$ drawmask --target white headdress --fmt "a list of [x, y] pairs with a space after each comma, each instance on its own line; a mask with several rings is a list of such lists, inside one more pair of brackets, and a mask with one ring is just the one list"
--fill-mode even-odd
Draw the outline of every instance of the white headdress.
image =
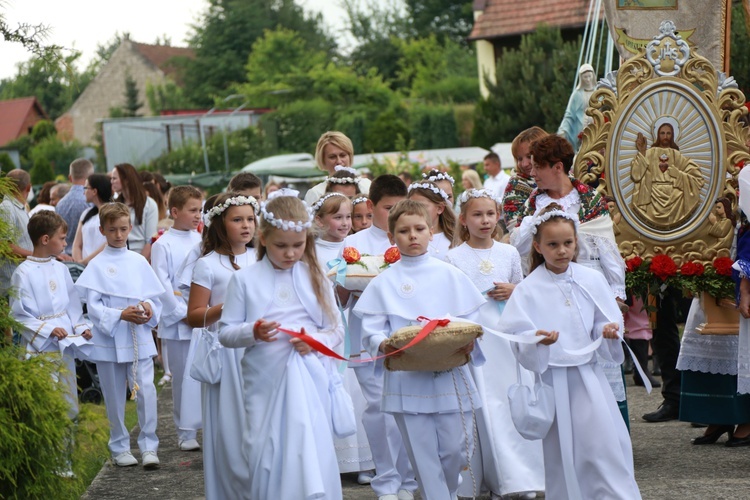
[[312, 214], [315, 215], [320, 209], [327, 200], [333, 197], [340, 196], [348, 199], [348, 197], [342, 193], [336, 192], [332, 192], [326, 194], [317, 200], [310, 208]]
[[357, 172], [354, 168], [338, 165], [334, 167], [334, 171], [337, 172], [343, 171], [353, 175], [353, 177], [336, 177], [330, 176], [326, 178], [326, 183], [345, 184], [356, 184], [360, 181], [360, 177]]
[[578, 218], [562, 210], [552, 210], [537, 216], [533, 216], [533, 225], [531, 229], [532, 234], [536, 234], [538, 230], [539, 225], [555, 217], [559, 217], [567, 219], [573, 221], [575, 227], [576, 233], [578, 230], [579, 222]]
[[452, 186], [455, 184], [454, 178], [448, 174], [444, 172], [438, 172], [437, 174], [429, 176], [427, 173], [423, 173], [422, 176], [424, 180], [432, 182], [436, 182], [440, 180], [445, 180], [449, 181]]
[[419, 183], [411, 183], [408, 189], [408, 193], [416, 189], [423, 189], [431, 191], [439, 195], [443, 198], [446, 203], [449, 203], [449, 198], [446, 192], [434, 184], [430, 182], [423, 182]]
[[254, 213], [257, 217], [260, 211], [259, 205], [257, 201], [254, 197], [240, 195], [227, 199], [223, 204], [214, 206], [203, 215], [203, 222], [206, 227], [210, 227], [212, 219], [224, 212], [230, 207], [235, 206], [250, 205], [253, 207]]
[[356, 197], [353, 199], [352, 200], [352, 205], [353, 207], [361, 203], [365, 203], [369, 200], [367, 197], [361, 196], [360, 197]]
[[311, 227], [312, 223], [312, 215], [310, 208], [306, 207], [308, 216], [306, 221], [291, 221], [275, 217], [273, 213], [266, 210], [267, 203], [276, 198], [283, 197], [292, 197], [298, 199], [299, 192], [288, 188], [283, 188], [269, 194], [266, 202], [261, 203], [260, 208], [264, 221], [279, 229], [286, 231], [291, 231], [300, 232]]
[[470, 198], [478, 198], [482, 197], [490, 199], [496, 203], [501, 204], [503, 200], [496, 196], [493, 191], [486, 189], [468, 189], [461, 194], [459, 198], [460, 204], [463, 205], [468, 202]]

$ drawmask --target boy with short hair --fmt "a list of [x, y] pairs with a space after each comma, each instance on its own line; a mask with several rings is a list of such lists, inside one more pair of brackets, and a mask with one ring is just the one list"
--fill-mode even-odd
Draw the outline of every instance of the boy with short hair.
[[[372, 280], [354, 308], [355, 315], [361, 317], [362, 345], [373, 357], [394, 351], [385, 341], [398, 329], [417, 323], [416, 318], [442, 319], [447, 315], [474, 320], [485, 299], [466, 275], [448, 263], [431, 257], [427, 249], [432, 236], [430, 217], [423, 205], [412, 200], [403, 200], [393, 207], [388, 218], [388, 236], [391, 243], [396, 244], [401, 254], [401, 260]], [[457, 499], [460, 471], [468, 464], [474, 446], [472, 409], [480, 408], [482, 404], [469, 368], [465, 365], [445, 371], [385, 371], [382, 393], [382, 411], [392, 415], [396, 422], [418, 481], [422, 499]], [[484, 358], [473, 342], [461, 349], [467, 354], [471, 352], [474, 364], [483, 364]], [[377, 365], [382, 369], [382, 359]]]
[[[78, 416], [78, 405], [75, 364], [76, 351], [82, 354], [87, 352], [91, 331], [83, 316], [81, 302], [67, 267], [55, 258], [65, 250], [67, 225], [61, 216], [52, 211], [42, 211], [29, 218], [28, 231], [33, 246], [32, 254], [19, 264], [11, 278], [11, 287], [17, 291], [10, 298], [11, 316], [22, 325], [21, 331], [22, 343], [29, 356], [44, 353], [62, 357], [58, 377], [66, 386], [65, 398], [69, 406], [67, 415], [72, 421]], [[61, 470], [59, 474], [71, 478], [73, 474], [68, 462], [66, 470]]]
[[[380, 500], [411, 500], [417, 487], [403, 443], [393, 418], [381, 411], [381, 404], [383, 385], [382, 373], [376, 373], [377, 363], [351, 363], [367, 403], [362, 419], [363, 426], [367, 435], [375, 466], [376, 474], [370, 484]], [[368, 228], [346, 237], [344, 247], [356, 247], [362, 254], [381, 255], [392, 246], [388, 238], [388, 214], [392, 207], [406, 198], [407, 189], [403, 181], [395, 175], [387, 174], [377, 177], [371, 184], [369, 194], [373, 209], [373, 224]], [[352, 357], [356, 359], [365, 359], [369, 357], [368, 351], [363, 348], [361, 338], [361, 318], [350, 313], [349, 318], [349, 327]], [[356, 303], [356, 298], [351, 303], [352, 308]]]
[[262, 180], [257, 176], [249, 172], [239, 172], [231, 178], [227, 188], [227, 192], [235, 192], [244, 196], [251, 196], [260, 202], [262, 189]]
[[[177, 186], [170, 191], [168, 202], [169, 213], [174, 222], [173, 226], [152, 245], [151, 264], [159, 280], [166, 291], [161, 298], [164, 312], [159, 320], [158, 335], [162, 342], [162, 351], [168, 353], [169, 365], [172, 375], [172, 390], [174, 422], [177, 429], [179, 448], [184, 451], [192, 451], [201, 449], [196, 437], [201, 412], [199, 387], [195, 385], [183, 386], [183, 380], [192, 333], [192, 329], [185, 321], [187, 314], [187, 303], [178, 288], [177, 272], [192, 248], [200, 243], [202, 237], [196, 230], [201, 220], [202, 197], [200, 191], [191, 186]], [[183, 408], [193, 415], [182, 415]]]
[[110, 426], [109, 448], [115, 464], [119, 466], [132, 466], [138, 463], [130, 451], [130, 437], [124, 421], [125, 407], [124, 389], [129, 380], [136, 397], [140, 429], [138, 441], [144, 468], [151, 469], [158, 467], [156, 426], [157, 422], [153, 361], [156, 351], [150, 328], [156, 328], [162, 307], [160, 297], [165, 291], [151, 267], [143, 256], [127, 249], [127, 238], [132, 228], [129, 208], [121, 203], [108, 203], [101, 206], [99, 213], [101, 232], [107, 240], [107, 245], [102, 252], [91, 260], [75, 285], [86, 297], [89, 315], [93, 323], [93, 351], [89, 358], [96, 362]]

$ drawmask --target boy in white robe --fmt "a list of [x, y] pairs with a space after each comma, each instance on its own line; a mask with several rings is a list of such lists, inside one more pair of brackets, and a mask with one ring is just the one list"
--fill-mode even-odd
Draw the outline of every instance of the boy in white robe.
[[[417, 486], [404, 445], [395, 422], [391, 416], [381, 411], [381, 401], [383, 390], [382, 374], [376, 372], [376, 363], [351, 363], [350, 367], [354, 370], [367, 403], [362, 418], [362, 423], [367, 435], [375, 466], [376, 474], [370, 484], [380, 500], [411, 500]], [[375, 179], [370, 187], [370, 199], [373, 205], [373, 225], [344, 239], [344, 247], [354, 247], [362, 254], [381, 255], [392, 246], [387, 234], [389, 210], [400, 201], [406, 198], [407, 188], [401, 179], [394, 175], [386, 174]], [[366, 359], [370, 357], [367, 350], [363, 349], [361, 319], [350, 312], [349, 319], [349, 329], [352, 358], [359, 359]], [[357, 299], [354, 294], [350, 304], [351, 312]]]
[[[152, 246], [151, 264], [162, 285], [166, 291], [161, 298], [165, 313], [159, 318], [158, 335], [162, 340], [164, 350], [169, 353], [169, 366], [173, 377], [172, 390], [174, 420], [177, 431], [179, 448], [184, 451], [200, 450], [200, 446], [196, 439], [198, 425], [194, 425], [196, 415], [201, 415], [199, 387], [189, 384], [183, 387], [183, 380], [191, 337], [192, 329], [185, 320], [187, 313], [187, 302], [178, 288], [178, 271], [192, 248], [201, 242], [201, 236], [196, 230], [201, 220], [202, 195], [194, 186], [177, 186], [170, 191], [167, 207], [174, 222], [173, 227], [163, 234]], [[193, 413], [182, 418], [183, 398], [187, 399], [185, 411]]]
[[[395, 206], [389, 216], [389, 240], [398, 246], [402, 259], [374, 279], [363, 293], [353, 312], [362, 318], [362, 344], [372, 357], [393, 351], [385, 342], [397, 329], [417, 323], [416, 318], [422, 316], [437, 320], [448, 315], [474, 320], [485, 299], [465, 274], [451, 265], [430, 256], [428, 247], [431, 235], [429, 216], [423, 205], [411, 200], [404, 200]], [[482, 404], [467, 365], [441, 372], [413, 371], [386, 371], [384, 377], [381, 411], [392, 414], [397, 423], [417, 478], [422, 497], [431, 500], [451, 500], [456, 498], [460, 472], [467, 465], [473, 452], [473, 412]], [[472, 361], [477, 364], [485, 362], [481, 352], [473, 343], [463, 348], [465, 353], [472, 352]], [[382, 373], [383, 362], [377, 361], [376, 374]]]
[[93, 323], [93, 350], [90, 358], [96, 362], [110, 426], [109, 448], [115, 464], [119, 466], [132, 466], [138, 463], [130, 451], [130, 437], [124, 421], [126, 384], [130, 380], [132, 391], [136, 394], [140, 431], [138, 443], [145, 469], [158, 468], [158, 439], [156, 435], [157, 416], [153, 364], [156, 348], [150, 329], [157, 326], [162, 307], [159, 298], [165, 291], [151, 267], [143, 256], [127, 249], [127, 238], [132, 228], [129, 209], [122, 203], [107, 203], [100, 208], [100, 230], [107, 240], [107, 247], [90, 262], [74, 285], [85, 294], [89, 315]]
[[[62, 217], [52, 211], [42, 211], [29, 219], [28, 232], [34, 247], [32, 255], [18, 265], [11, 278], [11, 285], [16, 293], [10, 296], [11, 316], [22, 325], [21, 331], [22, 343], [30, 357], [43, 353], [60, 359], [60, 369], [56, 375], [66, 387], [65, 398], [68, 405], [68, 417], [74, 421], [78, 415], [78, 403], [75, 364], [75, 354], [85, 354], [89, 347], [88, 342], [91, 338], [90, 326], [84, 319], [80, 300], [67, 267], [54, 258], [65, 250], [67, 225]], [[64, 476], [73, 477], [69, 462], [59, 473]]]

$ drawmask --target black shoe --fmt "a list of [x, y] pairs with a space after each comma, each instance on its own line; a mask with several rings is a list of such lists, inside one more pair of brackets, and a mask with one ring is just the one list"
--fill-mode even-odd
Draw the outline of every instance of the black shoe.
[[745, 437], [739, 438], [735, 438], [731, 435], [725, 444], [725, 446], [730, 447], [739, 447], [750, 446], [750, 435]]
[[645, 414], [641, 417], [646, 421], [651, 422], [664, 422], [678, 419], [679, 413], [679, 409], [677, 405], [665, 402], [654, 412]]
[[716, 442], [724, 433], [728, 433], [728, 444], [733, 438], [734, 426], [728, 425], [717, 426], [717, 427], [713, 432], [705, 434], [699, 437], [692, 439], [691, 441], [693, 445], [699, 445], [712, 444]]

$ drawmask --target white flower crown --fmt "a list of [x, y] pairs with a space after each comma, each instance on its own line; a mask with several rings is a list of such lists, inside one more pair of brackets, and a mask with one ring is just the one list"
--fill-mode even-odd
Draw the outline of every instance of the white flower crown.
[[501, 204], [502, 200], [495, 195], [491, 190], [485, 189], [468, 189], [461, 194], [459, 198], [460, 204], [462, 205], [468, 202], [470, 198], [478, 198], [482, 197], [492, 199], [496, 204]]
[[435, 185], [427, 182], [421, 183], [412, 183], [408, 189], [408, 193], [416, 189], [422, 189], [429, 190], [439, 195], [443, 198], [445, 202], [449, 202], [449, 198], [446, 192]]
[[436, 175], [429, 176], [425, 173], [422, 174], [423, 179], [431, 182], [435, 182], [441, 180], [445, 180], [449, 181], [452, 186], [455, 184], [454, 178], [448, 174], [444, 172], [440, 172]]
[[348, 199], [348, 197], [342, 193], [336, 192], [332, 192], [326, 194], [317, 200], [310, 208], [313, 215], [317, 213], [326, 201], [331, 198], [337, 196], [341, 196]]
[[348, 167], [340, 165], [336, 165], [334, 168], [334, 172], [344, 171], [354, 175], [357, 176], [358, 174], [357, 170], [351, 167]]
[[368, 200], [368, 198], [364, 197], [357, 197], [352, 200], [352, 205], [353, 207], [360, 203], [366, 203]]
[[538, 216], [533, 216], [532, 221], [533, 225], [531, 229], [532, 234], [536, 234], [538, 230], [539, 225], [555, 217], [561, 217], [573, 221], [577, 233], [578, 230], [579, 222], [578, 218], [562, 210], [553, 210]]
[[210, 227], [212, 219], [226, 211], [230, 206], [237, 206], [250, 205], [253, 207], [254, 213], [257, 217], [260, 211], [259, 205], [257, 201], [254, 197], [241, 195], [230, 198], [220, 205], [214, 206], [203, 215], [203, 222], [206, 227]]
[[359, 175], [354, 177], [327, 177], [325, 182], [329, 184], [333, 183], [334, 184], [352, 184], [357, 185], [360, 180]]
[[299, 191], [287, 188], [282, 188], [270, 194], [266, 202], [261, 203], [260, 207], [260, 211], [263, 216], [264, 221], [273, 226], [284, 231], [294, 231], [299, 233], [311, 227], [313, 217], [310, 208], [306, 207], [308, 217], [308, 221], [291, 221], [275, 217], [273, 213], [266, 210], [267, 203], [272, 200], [279, 197], [292, 197], [298, 199]]

